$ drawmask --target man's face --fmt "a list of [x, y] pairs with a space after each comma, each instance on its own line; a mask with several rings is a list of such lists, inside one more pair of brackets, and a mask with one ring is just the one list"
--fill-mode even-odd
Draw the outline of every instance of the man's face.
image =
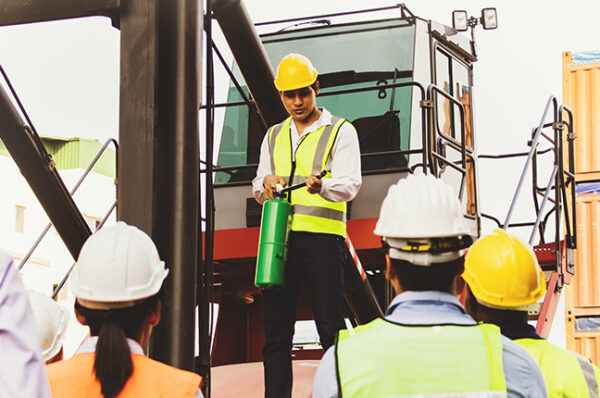
[[302, 122], [307, 121], [316, 108], [316, 96], [318, 93], [318, 82], [314, 90], [312, 87], [306, 87], [295, 90], [286, 91], [280, 92], [281, 99], [287, 111], [292, 117], [295, 120]]

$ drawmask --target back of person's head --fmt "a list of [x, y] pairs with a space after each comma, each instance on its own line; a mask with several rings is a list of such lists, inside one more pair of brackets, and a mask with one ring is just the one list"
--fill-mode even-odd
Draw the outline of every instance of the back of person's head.
[[[506, 311], [516, 311], [524, 313], [545, 294], [546, 288], [545, 277], [531, 248], [516, 237], [509, 234], [502, 230], [495, 230], [494, 232], [476, 241], [470, 249], [466, 257], [463, 277], [468, 286], [469, 293], [467, 298], [475, 307], [479, 304], [490, 309]], [[502, 314], [498, 311], [491, 311], [497, 314]]]
[[47, 364], [62, 359], [62, 347], [68, 326], [69, 318], [67, 310], [54, 301], [49, 297], [41, 293], [29, 290], [29, 298], [33, 311], [37, 330], [42, 350], [42, 355]]
[[471, 244], [472, 240], [466, 228], [460, 202], [452, 186], [431, 175], [408, 175], [390, 187], [382, 205], [374, 233], [381, 237], [390, 260], [390, 265], [403, 290], [436, 290], [450, 292], [456, 276], [463, 271], [463, 249]]
[[403, 291], [440, 291], [449, 293], [453, 293], [455, 278], [463, 272], [464, 268], [464, 258], [460, 257], [451, 261], [440, 263], [433, 263], [428, 266], [415, 265], [407, 261], [390, 258], [390, 265], [393, 269], [393, 275], [397, 278], [399, 283], [402, 287]]
[[76, 299], [75, 309], [79, 319], [89, 326], [92, 335], [98, 336], [94, 366], [94, 372], [101, 385], [102, 394], [106, 397], [112, 397], [118, 395], [133, 372], [133, 365], [127, 339], [140, 340], [148, 327], [148, 320], [150, 316], [160, 310], [159, 295], [162, 284], [168, 273], [153, 242], [143, 231], [119, 221], [116, 225], [102, 229], [91, 236], [85, 243], [82, 248], [70, 282], [71, 289]]

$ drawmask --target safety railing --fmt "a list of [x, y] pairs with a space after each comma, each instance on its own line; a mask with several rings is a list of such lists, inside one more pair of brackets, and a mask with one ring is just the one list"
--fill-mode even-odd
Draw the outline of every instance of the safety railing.
[[[452, 95], [435, 84], [430, 84], [427, 89], [428, 125], [427, 141], [428, 157], [431, 172], [438, 177], [442, 176], [448, 166], [460, 174], [460, 183], [457, 190], [459, 200], [462, 201], [466, 191], [470, 192], [467, 203], [468, 208], [464, 212], [464, 217], [477, 223], [477, 231], [480, 227], [479, 199], [477, 195], [477, 162], [473, 148], [467, 144], [468, 138], [466, 128], [467, 123], [471, 123], [466, 116], [465, 105]], [[440, 129], [438, 125], [439, 121], [438, 96], [442, 97], [449, 105], [448, 114], [453, 115], [456, 109], [458, 111], [459, 139], [455, 138]], [[450, 158], [447, 147], [453, 151], [458, 158]], [[451, 128], [454, 132], [456, 124]]]
[[[428, 120], [428, 112], [430, 101], [427, 101], [426, 95], [426, 91], [423, 85], [418, 82], [402, 82], [400, 83], [394, 83], [384, 84], [348, 89], [336, 89], [325, 92], [320, 92], [318, 97], [324, 97], [336, 95], [345, 95], [363, 92], [374, 91], [379, 91], [389, 89], [393, 90], [404, 87], [413, 87], [418, 89], [421, 108], [421, 124], [422, 134], [421, 148], [365, 153], [361, 154], [361, 159], [371, 158], [375, 158], [383, 156], [405, 156], [417, 154], [421, 154], [424, 160], [417, 166], [427, 169], [431, 163], [431, 156], [428, 151], [428, 136], [427, 132]], [[212, 172], [225, 172], [232, 175], [235, 171], [258, 168], [258, 164], [244, 164], [246, 165], [226, 166], [213, 165]], [[214, 108], [234, 106], [247, 106], [251, 109], [254, 109], [251, 102], [246, 99], [244, 101], [223, 103], [213, 105]], [[370, 170], [362, 174], [378, 174], [385, 170]], [[233, 83], [241, 94], [243, 91], [237, 82]], [[200, 172], [206, 174], [206, 169], [201, 167]], [[388, 172], [399, 171], [394, 169], [384, 171]], [[200, 164], [206, 164], [202, 160]], [[241, 183], [248, 183], [247, 181]], [[204, 109], [205, 107], [199, 108]]]
[[[467, 162], [471, 162], [475, 165], [472, 149], [467, 147], [466, 142], [465, 119], [465, 112], [463, 104], [455, 98], [437, 86], [432, 84], [428, 88], [428, 98], [431, 102], [431, 132], [428, 136], [431, 141], [429, 143], [430, 153], [433, 158], [439, 162], [452, 168], [461, 173], [461, 182], [458, 194], [460, 200], [462, 200], [467, 174]], [[437, 95], [441, 95], [459, 110], [460, 122], [460, 132], [461, 140], [459, 141], [448, 135], [438, 131], [437, 127], [438, 117], [438, 108], [435, 100]], [[461, 157], [459, 161], [451, 161], [441, 153], [437, 151], [437, 142], [441, 142], [451, 147], [460, 153]], [[439, 177], [440, 172], [439, 167], [434, 167], [434, 173]], [[434, 166], [438, 162], [431, 162]], [[460, 162], [460, 166], [455, 163]]]
[[[57, 285], [54, 289], [50, 297], [54, 300], [70, 276], [76, 264], [74, 261], [62, 279]], [[117, 208], [117, 202], [116, 200], [105, 214], [103, 218], [95, 230], [96, 231], [100, 230], [104, 225], [113, 211]]]
[[[69, 193], [72, 197], [76, 193], [78, 189], [87, 177], [102, 155], [111, 143], [114, 145], [117, 154], [116, 159], [118, 159], [118, 142], [113, 138], [109, 138], [103, 145], [97, 153], [72, 189]], [[42, 231], [32, 246], [18, 265], [18, 269], [21, 270], [30, 258], [52, 226], [52, 222], [49, 222]], [[109, 215], [113, 208], [110, 209]], [[116, 207], [116, 203], [112, 206]]]
[[[554, 235], [555, 271], [563, 276], [561, 248], [562, 232], [561, 228], [563, 215], [565, 222], [565, 250], [572, 250], [576, 248], [576, 221], [575, 162], [573, 119], [572, 111], [565, 105], [558, 105], [556, 97], [552, 96], [548, 99], [538, 126], [532, 132], [532, 137], [528, 144], [531, 148], [529, 152], [498, 155], [479, 155], [480, 160], [488, 158], [494, 159], [518, 157], [526, 157], [526, 161], [521, 173], [505, 219], [502, 224], [497, 218], [484, 213], [482, 216], [494, 221], [500, 228], [505, 229], [516, 227], [532, 227], [528, 242], [533, 246], [539, 232], [539, 244], [545, 244], [546, 225], [552, 215], [554, 215], [555, 231]], [[532, 177], [533, 199], [536, 216], [534, 221], [511, 223], [512, 217], [527, 175], [531, 171]], [[538, 182], [538, 157], [549, 152], [553, 153], [554, 157], [549, 179], [546, 185], [540, 186]], [[568, 130], [567, 140], [569, 160], [568, 171], [564, 166], [563, 131], [566, 126]], [[542, 138], [551, 146], [543, 150], [537, 149]], [[574, 263], [567, 261], [566, 272], [574, 274]], [[553, 131], [553, 137], [548, 136], [543, 130], [551, 127]], [[567, 189], [570, 185], [571, 191], [570, 206], [565, 206], [568, 204]], [[553, 207], [545, 213], [545, 208], [548, 202], [553, 203]], [[551, 113], [552, 122], [545, 122]], [[563, 120], [565, 112], [569, 120]], [[542, 196], [542, 201], [538, 201], [538, 196]]]

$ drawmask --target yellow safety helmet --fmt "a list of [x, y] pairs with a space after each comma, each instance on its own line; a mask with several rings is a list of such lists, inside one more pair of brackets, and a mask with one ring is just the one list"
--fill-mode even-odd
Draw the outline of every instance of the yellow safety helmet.
[[277, 75], [274, 81], [276, 88], [281, 91], [288, 91], [310, 86], [317, 80], [318, 72], [313, 66], [309, 59], [302, 55], [291, 53], [284, 57], [280, 62], [277, 69]]
[[545, 294], [546, 288], [545, 278], [535, 255], [529, 247], [517, 238], [508, 234], [502, 230], [496, 230], [492, 233], [478, 240], [473, 244], [466, 257], [463, 277], [469, 286], [476, 299], [483, 304], [493, 308], [512, 310], [526, 310], [528, 306], [538, 301]]

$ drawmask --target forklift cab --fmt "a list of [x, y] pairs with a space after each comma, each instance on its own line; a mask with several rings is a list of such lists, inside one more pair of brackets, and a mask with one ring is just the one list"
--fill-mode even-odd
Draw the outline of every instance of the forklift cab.
[[[282, 58], [292, 52], [307, 56], [319, 72], [320, 91], [317, 100], [318, 106], [327, 108], [334, 115], [346, 118], [356, 128], [360, 144], [363, 186], [351, 204], [349, 214], [349, 232], [351, 237], [353, 220], [370, 220], [360, 233], [370, 233], [379, 212], [379, 207], [389, 187], [410, 172], [425, 168], [454, 185], [462, 201], [472, 235], [476, 237], [479, 233], [474, 142], [471, 106], [473, 49], [470, 40], [449, 27], [415, 17], [402, 4], [387, 19], [363, 20], [369, 13], [356, 16], [354, 21], [330, 19], [308, 20], [280, 30], [280, 24], [263, 24], [259, 27], [267, 33], [259, 35], [274, 71]], [[228, 106], [225, 111], [217, 163], [220, 170], [215, 175], [216, 230], [257, 227], [261, 209], [252, 198], [250, 181], [255, 177], [261, 144], [267, 129], [255, 112], [243, 102], [243, 97], [232, 81], [228, 94]], [[244, 79], [235, 65], [232, 73], [241, 86]], [[242, 85], [245, 97], [249, 97], [248, 90]], [[231, 200], [232, 193], [238, 200]]]
[[[383, 19], [367, 20], [369, 13], [357, 13], [352, 20], [337, 16], [309, 18], [288, 29], [280, 23], [261, 24], [261, 40], [271, 65], [275, 71], [280, 60], [289, 53], [299, 53], [308, 57], [319, 72], [320, 88], [316, 106], [325, 107], [334, 115], [346, 118], [356, 128], [360, 144], [363, 181], [360, 191], [348, 207], [347, 232], [358, 257], [356, 264], [363, 278], [368, 278], [380, 307], [385, 308], [394, 295], [381, 270], [384, 261], [380, 240], [372, 233], [379, 214], [381, 204], [390, 186], [411, 172], [433, 173], [452, 184], [464, 206], [465, 219], [474, 239], [479, 235], [479, 211], [477, 206], [476, 163], [471, 105], [473, 52], [470, 40], [449, 27], [414, 16], [401, 4]], [[239, 69], [234, 65], [231, 73], [234, 79], [228, 89], [228, 105], [223, 114], [214, 189], [216, 214], [215, 219], [215, 280], [220, 289], [224, 317], [226, 307], [240, 306], [235, 296], [260, 298], [253, 284], [262, 207], [253, 198], [251, 182], [256, 173], [260, 147], [268, 128], [257, 114], [255, 107], [243, 100], [250, 97]], [[261, 347], [261, 306], [254, 303], [244, 307], [247, 347]], [[234, 357], [250, 361], [262, 361], [261, 351], [253, 348], [235, 355], [222, 345], [216, 345], [213, 359], [217, 365], [230, 363]], [[309, 303], [301, 300], [297, 319], [311, 319]], [[295, 352], [296, 358], [320, 358], [320, 352]], [[229, 318], [223, 318], [219, 325], [226, 325]], [[357, 295], [357, 301], [367, 300]]]

